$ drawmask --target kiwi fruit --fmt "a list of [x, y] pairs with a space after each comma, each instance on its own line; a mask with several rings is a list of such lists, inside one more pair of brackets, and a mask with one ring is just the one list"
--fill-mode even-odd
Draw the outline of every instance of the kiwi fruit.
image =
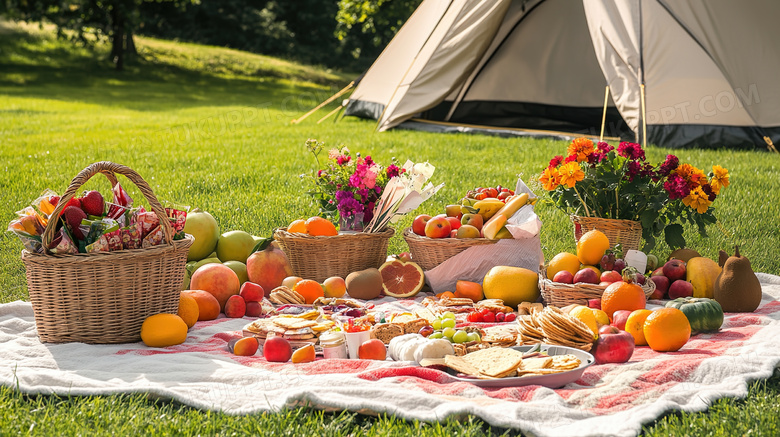
[[347, 292], [351, 297], [363, 300], [370, 300], [379, 297], [382, 291], [383, 281], [382, 276], [378, 269], [373, 268], [350, 273], [345, 280]]
[[682, 261], [686, 263], [692, 258], [702, 256], [698, 252], [692, 249], [686, 248], [681, 248], [683, 249], [678, 249], [672, 252], [669, 256], [667, 261], [673, 259], [677, 259]]

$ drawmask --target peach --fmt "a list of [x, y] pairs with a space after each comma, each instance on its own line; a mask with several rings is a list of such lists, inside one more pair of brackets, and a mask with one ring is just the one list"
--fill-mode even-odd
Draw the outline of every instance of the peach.
[[245, 316], [246, 312], [246, 302], [242, 296], [238, 295], [234, 295], [229, 297], [225, 304], [224, 311], [225, 315], [230, 318], [240, 318]]
[[481, 232], [477, 228], [471, 225], [465, 224], [460, 227], [456, 232], [456, 238], [479, 238]]
[[293, 289], [295, 285], [299, 282], [303, 280], [303, 278], [296, 276], [289, 276], [285, 278], [284, 278], [281, 285], [285, 286], [291, 289]]
[[315, 349], [313, 344], [309, 344], [298, 349], [294, 351], [291, 357], [291, 363], [304, 363], [313, 362], [315, 359]]
[[484, 223], [484, 219], [481, 215], [474, 213], [465, 213], [461, 218], [461, 225], [469, 225], [481, 230]]
[[204, 290], [212, 294], [218, 300], [221, 310], [224, 311], [225, 304], [230, 296], [239, 294], [240, 288], [240, 281], [236, 273], [228, 267], [222, 264], [211, 263], [201, 267], [191, 276], [190, 289]]
[[451, 235], [451, 226], [449, 221], [444, 217], [437, 216], [428, 220], [425, 226], [425, 236], [432, 238], [445, 238]]
[[338, 298], [343, 296], [346, 292], [346, 283], [344, 279], [335, 275], [334, 277], [330, 277], [323, 281], [324, 296], [328, 298]]
[[264, 298], [265, 294], [263, 287], [258, 284], [251, 282], [245, 282], [240, 289], [239, 295], [243, 298], [245, 302], [260, 302]]
[[214, 320], [219, 316], [220, 310], [219, 301], [209, 292], [202, 290], [184, 290], [181, 294], [193, 297], [198, 305], [198, 321]]
[[282, 281], [286, 278], [293, 275], [292, 268], [287, 257], [282, 250], [271, 245], [264, 250], [255, 252], [247, 258], [247, 269], [249, 281], [259, 284], [264, 290], [267, 298], [270, 294], [271, 290], [282, 285]]
[[261, 302], [251, 301], [246, 303], [246, 316], [251, 317], [259, 317], [262, 313], [262, 307]]
[[371, 339], [364, 342], [359, 346], [358, 351], [358, 357], [361, 359], [383, 360], [387, 359], [386, 358], [387, 349], [385, 345], [381, 340], [377, 339]]
[[600, 280], [603, 282], [607, 282], [609, 283], [622, 281], [623, 279], [621, 274], [613, 270], [609, 270], [611, 271], [606, 271], [601, 274], [601, 276]]
[[289, 361], [292, 355], [292, 349], [289, 341], [282, 337], [277, 336], [273, 336], [266, 339], [263, 346], [263, 354], [266, 360], [272, 362], [285, 362]]
[[228, 348], [233, 354], [241, 356], [253, 356], [257, 352], [259, 345], [259, 341], [254, 337], [246, 337], [242, 338], [230, 340], [228, 344]]
[[413, 233], [421, 236], [425, 236], [425, 228], [428, 222], [431, 218], [431, 216], [427, 214], [422, 214], [415, 217], [412, 225], [412, 229]]

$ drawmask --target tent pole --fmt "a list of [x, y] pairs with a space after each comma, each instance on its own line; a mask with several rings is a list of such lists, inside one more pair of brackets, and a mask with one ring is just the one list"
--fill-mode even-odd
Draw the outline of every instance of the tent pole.
[[642, 121], [642, 138], [641, 145], [643, 148], [646, 147], [647, 137], [646, 109], [645, 84], [640, 84], [641, 111]]
[[323, 117], [319, 120], [318, 119], [317, 124], [319, 124], [328, 118], [332, 116], [342, 109], [345, 106], [341, 105], [340, 106], [336, 108]]
[[606, 118], [607, 109], [609, 94], [609, 88], [608, 84], [605, 88], [605, 94], [603, 110], [601, 127], [599, 139], [599, 142], [603, 142]]
[[291, 124], [297, 124], [299, 123], [315, 112], [336, 99], [350, 90], [354, 86], [355, 82], [351, 81], [348, 85], [341, 90], [330, 97], [309, 111], [299, 118], [291, 120]]

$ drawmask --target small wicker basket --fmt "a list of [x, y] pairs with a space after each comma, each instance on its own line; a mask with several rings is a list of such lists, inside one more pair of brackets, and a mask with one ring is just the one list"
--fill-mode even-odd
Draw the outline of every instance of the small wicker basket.
[[386, 261], [389, 240], [395, 233], [393, 229], [389, 228], [384, 231], [375, 233], [345, 233], [333, 236], [311, 236], [306, 234], [286, 232], [286, 228], [280, 228], [274, 231], [274, 237], [289, 259], [294, 275], [307, 279], [311, 279], [321, 282], [330, 277], [337, 276], [344, 278], [350, 273], [370, 268], [378, 268]]
[[[588, 305], [588, 299], [600, 299], [607, 286], [603, 286], [596, 284], [579, 283], [571, 284], [554, 282], [546, 277], [546, 266], [539, 274], [539, 287], [545, 304], [555, 306], [559, 308], [574, 304]], [[641, 287], [645, 294], [648, 299], [656, 289], [655, 283], [648, 278]]]
[[431, 238], [418, 235], [413, 232], [410, 227], [404, 230], [403, 236], [411, 252], [413, 261], [426, 271], [434, 268], [448, 259], [469, 248], [479, 245], [493, 244], [498, 240], [491, 240], [484, 238], [470, 238], [466, 239], [452, 238]]
[[624, 251], [639, 249], [642, 235], [642, 227], [639, 221], [609, 219], [594, 217], [583, 217], [572, 215], [571, 219], [574, 225], [574, 232], [575, 242], [578, 242], [581, 236], [590, 230], [597, 229], [604, 233], [608, 238], [610, 242], [610, 246], [614, 248], [616, 244], [620, 243]]
[[[177, 313], [181, 286], [184, 276], [187, 253], [194, 239], [189, 234], [183, 240], [173, 241], [173, 230], [165, 211], [144, 179], [130, 168], [110, 162], [97, 162], [84, 169], [73, 179], [51, 217], [56, 217], [84, 183], [98, 173], [104, 174], [113, 186], [117, 183], [115, 174], [124, 175], [138, 187], [160, 220], [165, 236], [165, 243], [151, 248], [63, 255], [39, 254], [23, 250], [22, 259], [26, 268], [27, 283], [39, 337], [45, 343], [80, 342], [98, 344], [134, 342], [140, 340], [141, 325], [148, 316], [161, 313]], [[54, 238], [58, 220], [49, 220], [42, 238], [43, 246], [47, 249]]]

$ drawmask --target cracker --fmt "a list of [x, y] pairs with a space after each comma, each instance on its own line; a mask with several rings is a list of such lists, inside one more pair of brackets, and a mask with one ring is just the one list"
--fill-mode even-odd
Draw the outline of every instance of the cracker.
[[518, 367], [518, 372], [523, 371], [530, 370], [543, 369], [552, 367], [553, 363], [553, 358], [549, 357], [538, 357], [536, 358], [527, 358], [522, 360], [521, 366]]
[[464, 359], [478, 369], [483, 374], [491, 377], [498, 378], [508, 376], [514, 373], [519, 365], [522, 363], [522, 353], [513, 349], [494, 347], [470, 353], [464, 356]]
[[467, 361], [462, 357], [457, 356], [453, 355], [446, 355], [444, 358], [446, 366], [451, 368], [461, 373], [477, 377], [482, 373], [477, 368]]
[[273, 318], [273, 322], [277, 325], [287, 329], [300, 329], [315, 326], [318, 324], [314, 321], [296, 317], [290, 317], [286, 318], [280, 317]]

